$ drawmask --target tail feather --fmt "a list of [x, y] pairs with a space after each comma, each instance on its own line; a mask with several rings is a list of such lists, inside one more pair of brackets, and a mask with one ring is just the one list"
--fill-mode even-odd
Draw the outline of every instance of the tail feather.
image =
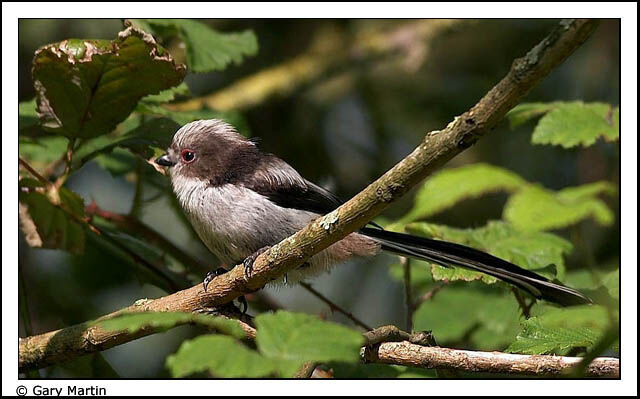
[[578, 291], [553, 282], [531, 271], [524, 269], [504, 260], [478, 250], [458, 244], [379, 229], [364, 227], [359, 232], [380, 242], [382, 249], [401, 255], [428, 261], [447, 267], [454, 265], [481, 272], [500, 279], [521, 289], [536, 297], [567, 306], [593, 303], [590, 299]]

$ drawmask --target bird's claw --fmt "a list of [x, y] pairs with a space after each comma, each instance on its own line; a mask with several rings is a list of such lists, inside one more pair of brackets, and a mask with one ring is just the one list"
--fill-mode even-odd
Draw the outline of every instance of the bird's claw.
[[251, 255], [244, 259], [243, 263], [244, 269], [244, 276], [245, 280], [248, 280], [253, 270], [254, 263], [258, 256], [267, 251], [270, 247], [271, 246], [266, 246], [261, 248], [255, 252]]
[[227, 270], [223, 268], [219, 268], [214, 271], [209, 271], [206, 275], [203, 281], [203, 287], [205, 293], [209, 284], [212, 281], [218, 276], [219, 276], [227, 272]]

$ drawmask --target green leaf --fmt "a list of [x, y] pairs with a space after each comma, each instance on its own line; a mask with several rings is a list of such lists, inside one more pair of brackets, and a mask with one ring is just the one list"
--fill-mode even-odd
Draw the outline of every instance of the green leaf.
[[19, 103], [19, 117], [18, 130], [19, 136], [40, 137], [47, 134], [41, 128], [36, 108], [36, 100], [35, 99], [28, 101]]
[[45, 165], [61, 158], [67, 149], [68, 141], [65, 137], [55, 136], [50, 136], [33, 139], [29, 137], [19, 136], [18, 138], [19, 146], [18, 148], [19, 156], [24, 159], [30, 164], [35, 165]]
[[[458, 243], [478, 249], [513, 263], [525, 269], [532, 270], [551, 278], [563, 279], [565, 270], [564, 256], [572, 251], [571, 243], [551, 233], [519, 231], [508, 223], [497, 221], [491, 221], [486, 226], [475, 229], [461, 229], [421, 222], [408, 224], [405, 228], [411, 233], [437, 239]], [[451, 281], [460, 280], [469, 281], [481, 279], [484, 283], [492, 283], [498, 281], [494, 277], [457, 267], [453, 268], [446, 268], [433, 264], [431, 267], [434, 280], [446, 280]], [[557, 275], [547, 274], [554, 269], [547, 267], [554, 264]]]
[[272, 361], [249, 349], [231, 337], [215, 335], [205, 335], [184, 342], [176, 353], [168, 357], [166, 363], [173, 377], [179, 378], [198, 372], [209, 371], [214, 377], [229, 378], [238, 378], [242, 377], [255, 378], [268, 376], [274, 374], [275, 368]]
[[414, 330], [431, 330], [439, 345], [459, 342], [466, 335], [475, 348], [485, 350], [500, 350], [513, 341], [518, 331], [520, 312], [518, 304], [511, 293], [482, 289], [476, 285], [463, 284], [447, 286], [442, 289], [430, 300], [422, 303], [414, 314]]
[[112, 176], [117, 177], [121, 176], [135, 169], [136, 167], [136, 157], [130, 152], [126, 150], [118, 148], [114, 148], [111, 153], [105, 153], [98, 156], [94, 159], [98, 165], [109, 172]]
[[63, 186], [55, 192], [46, 189], [40, 182], [29, 178], [24, 178], [19, 181], [19, 221], [26, 240], [30, 246], [35, 247], [66, 250], [74, 254], [80, 254], [84, 252], [85, 238], [84, 227], [79, 221], [85, 218], [83, 199]]
[[566, 282], [569, 286], [576, 288], [592, 299], [595, 303], [607, 306], [613, 309], [617, 309], [619, 305], [619, 286], [620, 282], [619, 269], [612, 270], [603, 274], [599, 273], [597, 274], [590, 270], [586, 269], [578, 269], [567, 273]]
[[72, 138], [85, 138], [94, 137], [110, 132], [134, 110], [139, 99], [150, 94], [154, 94], [179, 84], [186, 74], [184, 66], [176, 64], [168, 53], [156, 44], [151, 36], [133, 28], [126, 28], [114, 41], [71, 39], [45, 46], [36, 51], [32, 71], [39, 117], [45, 130]]
[[140, 125], [131, 131], [125, 134], [115, 141], [111, 141], [108, 145], [96, 149], [92, 152], [80, 158], [78, 162], [82, 164], [101, 154], [110, 152], [117, 147], [125, 148], [147, 160], [160, 154], [165, 152], [171, 143], [172, 138], [175, 133], [181, 126], [169, 118], [153, 118]]
[[142, 329], [151, 328], [155, 330], [166, 330], [182, 324], [192, 323], [215, 329], [218, 332], [240, 339], [244, 338], [245, 334], [243, 330], [236, 321], [222, 317], [181, 312], [141, 312], [124, 314], [105, 320], [96, 323], [104, 329], [108, 331], [115, 331], [126, 330], [130, 333], [134, 333]]
[[505, 169], [486, 164], [479, 163], [440, 172], [431, 178], [421, 187], [416, 195], [414, 206], [410, 212], [401, 219], [400, 223], [406, 223], [428, 217], [444, 210], [465, 199], [478, 197], [484, 194], [500, 191], [512, 192], [522, 187], [526, 182], [516, 174]]
[[253, 32], [249, 30], [237, 33], [220, 33], [199, 22], [186, 19], [146, 19], [142, 20], [132, 20], [133, 23], [142, 23], [154, 33], [162, 35], [175, 33], [185, 42], [187, 63], [191, 71], [198, 73], [224, 69], [232, 62], [239, 65], [245, 56], [254, 56], [258, 50], [257, 39]]
[[545, 305], [535, 305], [532, 310], [532, 318], [522, 323], [522, 329], [515, 342], [511, 344], [507, 350], [513, 352], [532, 354], [552, 353], [563, 354], [569, 349], [576, 347], [584, 347], [588, 349], [597, 343], [603, 336], [612, 324], [617, 326], [617, 312], [613, 314], [603, 306], [595, 305], [588, 305], [565, 308], [558, 308]]
[[608, 141], [616, 141], [619, 137], [619, 108], [603, 103], [594, 103], [570, 102], [559, 105], [542, 117], [533, 132], [532, 139], [532, 144], [546, 144], [559, 145], [565, 148], [570, 148], [579, 145], [586, 147], [595, 143], [597, 139], [601, 137]]
[[587, 348], [592, 346], [599, 340], [599, 335], [595, 332], [587, 328], [547, 328], [543, 326], [539, 319], [534, 317], [523, 322], [523, 329], [518, 335], [515, 340], [506, 350], [507, 352], [529, 354], [563, 353], [574, 347], [583, 347]]
[[188, 96], [190, 92], [189, 91], [189, 87], [183, 82], [177, 86], [164, 90], [157, 94], [147, 96], [141, 99], [142, 102], [149, 103], [164, 103], [172, 101], [179, 96]]
[[257, 334], [256, 341], [259, 351], [266, 357], [275, 361], [282, 377], [291, 377], [304, 362], [311, 361], [327, 362], [331, 361], [358, 362], [360, 349], [364, 343], [364, 339], [361, 334], [346, 327], [333, 323], [321, 320], [313, 316], [283, 311], [278, 311], [272, 314], [261, 314], [256, 317]]
[[198, 120], [215, 119], [220, 119], [234, 126], [238, 131], [246, 137], [250, 137], [250, 132], [248, 124], [246, 120], [239, 112], [229, 111], [222, 112], [209, 109], [204, 109], [189, 111], [172, 111], [156, 104], [140, 103], [137, 108], [137, 112], [148, 115], [162, 116], [171, 119], [180, 125], [184, 125], [190, 122]]
[[510, 127], [513, 129], [525, 123], [529, 120], [543, 115], [561, 105], [561, 102], [542, 103], [538, 102], [536, 103], [523, 103], [518, 105], [508, 112], [506, 116], [510, 123]]
[[517, 228], [523, 230], [547, 230], [564, 228], [588, 218], [592, 218], [601, 225], [610, 225], [614, 220], [614, 215], [605, 203], [595, 196], [601, 193], [610, 194], [616, 192], [612, 185], [605, 182], [599, 182], [582, 186], [568, 188], [555, 192], [533, 185], [516, 193], [509, 198], [503, 212], [504, 219], [510, 222]]

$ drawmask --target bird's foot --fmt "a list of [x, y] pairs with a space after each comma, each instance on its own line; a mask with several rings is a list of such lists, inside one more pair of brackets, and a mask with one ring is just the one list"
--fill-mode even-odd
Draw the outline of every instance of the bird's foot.
[[206, 275], [203, 281], [203, 288], [206, 293], [207, 289], [207, 288], [210, 282], [216, 277], [221, 275], [227, 272], [227, 270], [221, 267], [213, 271], [209, 271]]
[[[217, 277], [223, 274], [229, 271], [223, 268], [222, 268], [218, 268], [214, 271], [209, 271], [205, 277], [203, 281], [203, 287], [205, 292], [207, 291], [207, 287], [210, 282]], [[248, 304], [246, 299], [244, 295], [237, 298], [242, 306], [241, 312], [244, 317], [248, 309]]]
[[244, 259], [243, 263], [244, 267], [244, 275], [246, 281], [250, 276], [253, 270], [253, 267], [254, 263], [258, 256], [265, 252], [271, 248], [270, 246], [266, 246], [261, 248], [256, 251], [251, 255]]

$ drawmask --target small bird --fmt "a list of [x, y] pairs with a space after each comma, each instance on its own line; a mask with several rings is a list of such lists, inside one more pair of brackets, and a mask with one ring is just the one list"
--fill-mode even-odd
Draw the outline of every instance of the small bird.
[[[176, 132], [167, 153], [155, 160], [158, 165], [167, 167], [173, 190], [186, 216], [202, 241], [223, 263], [225, 269], [244, 262], [245, 273], [250, 274], [254, 259], [270, 247], [300, 230], [313, 220], [336, 209], [342, 202], [331, 192], [305, 179], [291, 166], [273, 154], [261, 152], [255, 142], [240, 135], [234, 127], [219, 119], [193, 121], [185, 125]], [[385, 251], [438, 264], [445, 267], [458, 266], [490, 275], [517, 287], [533, 296], [566, 306], [591, 303], [590, 299], [578, 291], [551, 281], [535, 273], [484, 252], [458, 244], [406, 234], [388, 231], [374, 225], [352, 233], [310, 258], [305, 264], [287, 273], [287, 282], [292, 283], [323, 273], [335, 265], [355, 257], [369, 257]], [[204, 282], [205, 292], [207, 285], [216, 274], [209, 273]]]

